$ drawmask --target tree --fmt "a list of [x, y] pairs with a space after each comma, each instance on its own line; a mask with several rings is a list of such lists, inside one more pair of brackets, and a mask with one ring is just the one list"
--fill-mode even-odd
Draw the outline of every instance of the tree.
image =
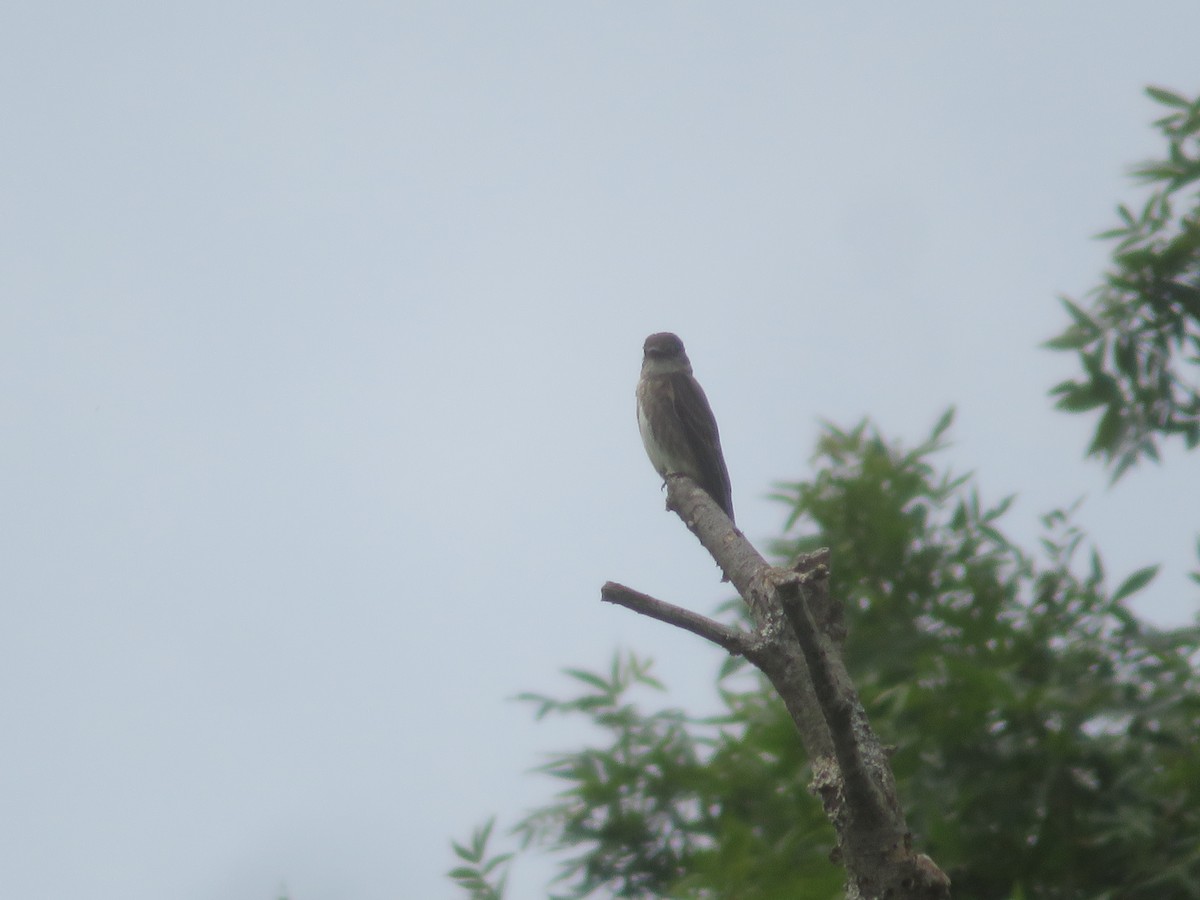
[[[846, 664], [876, 731], [890, 744], [898, 796], [916, 840], [949, 873], [958, 896], [976, 898], [1200, 898], [1200, 627], [1157, 630], [1138, 620], [1125, 602], [1154, 578], [1157, 567], [1142, 568], [1111, 586], [1100, 556], [1066, 510], [1050, 512], [1037, 551], [1018, 548], [1001, 530], [1012, 497], [987, 505], [975, 480], [938, 469], [937, 458], [952, 420], [949, 414], [912, 450], [882, 435], [867, 421], [847, 430], [827, 425], [814, 458], [814, 478], [780, 485], [777, 498], [789, 508], [782, 535], [772, 550], [781, 562], [826, 546], [831, 552], [830, 595], [844, 601]], [[646, 659], [618, 656], [607, 672], [567, 671], [575, 687], [571, 696], [525, 695], [538, 714], [585, 716], [609, 737], [597, 746], [558, 754], [540, 769], [565, 784], [556, 801], [530, 814], [513, 828], [525, 848], [542, 847], [562, 854], [561, 896], [764, 898], [840, 896], [842, 874], [830, 855], [836, 843], [819, 799], [807, 793], [813, 774], [796, 738], [796, 728], [766, 680], [734, 657], [724, 660], [717, 675], [724, 712], [710, 719], [642, 705], [646, 691], [663, 690]], [[1154, 88], [1150, 94], [1176, 111], [1158, 123], [1172, 141], [1173, 181], [1147, 163], [1141, 174], [1162, 182], [1159, 196], [1128, 227], [1092, 313], [1067, 301], [1075, 323], [1051, 345], [1079, 352], [1088, 381], [1059, 384], [1060, 406], [1073, 412], [1107, 405], [1091, 447], [1121, 473], [1144, 456], [1156, 457], [1156, 437], [1177, 434], [1194, 446], [1200, 406], [1175, 354], [1197, 341], [1197, 211], [1172, 220], [1172, 198], [1199, 175], [1190, 143], [1200, 129], [1200, 104]], [[494, 877], [506, 867], [477, 836], [455, 878], [477, 898], [501, 896]], [[735, 625], [745, 621], [745, 610], [729, 605], [724, 616]]]
[[1117, 208], [1122, 223], [1099, 236], [1116, 242], [1112, 266], [1086, 308], [1068, 299], [1062, 300], [1072, 322], [1047, 346], [1077, 353], [1084, 377], [1066, 380], [1054, 388], [1059, 408], [1075, 413], [1103, 409], [1088, 451], [1113, 466], [1115, 479], [1141, 458], [1158, 459], [1158, 439], [1178, 436], [1190, 450], [1200, 443], [1200, 390], [1195, 367], [1200, 363], [1200, 199], [1200, 192], [1184, 190], [1200, 182], [1200, 96], [1190, 100], [1171, 91], [1150, 87], [1147, 94], [1170, 111], [1154, 124], [1167, 140], [1167, 157], [1142, 163], [1132, 171], [1137, 179], [1155, 186], [1138, 213], [1123, 204]]
[[[864, 423], [846, 432], [830, 426], [820, 441], [813, 480], [782, 485], [778, 496], [790, 506], [786, 533], [775, 548], [782, 558], [821, 544], [833, 552], [832, 591], [847, 599], [847, 662], [876, 728], [895, 749], [892, 760], [908, 819], [921, 844], [946, 869], [960, 897], [1200, 898], [1200, 679], [1193, 667], [1200, 629], [1157, 631], [1138, 621], [1124, 602], [1155, 575], [1153, 567], [1135, 572], [1110, 589], [1099, 554], [1084, 554], [1085, 537], [1066, 510], [1048, 514], [1040, 553], [1022, 552], [1000, 530], [1010, 499], [985, 507], [972, 480], [935, 469], [946, 422], [918, 446], [908, 451]], [[556, 802], [531, 814], [515, 828], [525, 844], [572, 852], [563, 869], [564, 897], [582, 897], [598, 890], [617, 897], [838, 897], [841, 874], [827, 857], [834, 842], [818, 801], [805, 791], [810, 775], [789, 718], [760, 678], [749, 679], [735, 658], [724, 661], [719, 676], [724, 715], [702, 720], [668, 708], [646, 713], [633, 698], [641, 688], [660, 689], [645, 660], [618, 658], [607, 673], [568, 672], [580, 692], [564, 699], [527, 694], [538, 715], [583, 715], [609, 734], [607, 745], [561, 753], [540, 768], [566, 785]]]

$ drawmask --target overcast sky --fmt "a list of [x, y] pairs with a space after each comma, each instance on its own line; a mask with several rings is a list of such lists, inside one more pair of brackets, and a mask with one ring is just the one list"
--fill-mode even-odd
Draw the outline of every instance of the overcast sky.
[[[1087, 495], [1080, 517], [1103, 551], [1113, 579], [1160, 560], [1165, 572], [1136, 607], [1159, 625], [1191, 622], [1200, 456], [1177, 454], [1107, 490], [1105, 473], [1081, 459], [1093, 421], [1054, 413], [1045, 390], [1074, 370], [1071, 358], [1037, 349], [1065, 323], [1055, 296], [1080, 296], [1099, 280], [1115, 203], [1134, 197], [1127, 166], [1160, 150], [1145, 84], [1200, 91], [1200, 3], [1179, 2], [978, 4], [463, 3], [7, 2], [0, 14], [0, 503], [0, 603], [0, 896], [25, 899], [272, 900], [285, 882], [294, 900], [453, 898], [448, 843], [496, 811], [510, 822], [557, 787], [525, 771], [584, 735], [563, 725], [538, 725], [510, 698], [520, 690], [566, 691], [561, 667], [604, 668], [618, 646], [653, 656], [675, 704], [704, 709], [721, 655], [712, 646], [598, 601], [599, 585], [611, 578], [707, 613], [729, 595], [711, 562], [670, 514], [638, 440], [632, 397], [646, 333], [680, 333], [719, 419], [741, 527], [760, 544], [778, 532], [786, 510], [764, 498], [775, 480], [804, 478], [820, 418], [848, 425], [869, 414], [891, 435], [918, 441], [950, 403], [960, 409], [946, 463], [976, 473], [986, 499], [1019, 492], [1008, 530], [1032, 544], [1038, 515]], [[542, 897], [543, 869], [516, 872], [514, 900]]]

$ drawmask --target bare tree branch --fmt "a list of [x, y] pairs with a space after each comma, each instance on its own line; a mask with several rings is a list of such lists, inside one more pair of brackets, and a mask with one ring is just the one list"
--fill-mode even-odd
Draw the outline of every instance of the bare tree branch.
[[617, 583], [609, 581], [601, 588], [601, 599], [630, 609], [639, 613], [686, 630], [716, 644], [734, 655], [744, 655], [752, 646], [752, 635], [688, 610], [660, 600]]
[[840, 653], [845, 634], [841, 605], [828, 592], [829, 550], [802, 556], [790, 570], [770, 566], [713, 500], [686, 475], [669, 475], [667, 508], [675, 512], [709, 552], [748, 605], [757, 627], [751, 635], [609, 581], [602, 590], [602, 598], [690, 631], [748, 659], [765, 674], [783, 700], [796, 725], [814, 772], [810, 789], [819, 796], [838, 837], [837, 854], [847, 870], [846, 900], [949, 900], [950, 880], [928, 857], [914, 852], [886, 754], [871, 727]]
[[829, 726], [847, 800], [864, 828], [885, 828], [889, 818], [889, 810], [874, 778], [869, 773], [863, 750], [869, 750], [872, 741], [864, 739], [862, 723], [855, 723], [855, 710], [861, 710], [861, 704], [838, 655], [832, 652], [818, 630], [810, 612], [802, 581], [818, 577], [827, 582], [828, 570], [821, 568], [806, 578], [797, 574], [779, 582], [779, 594], [785, 613], [804, 654], [813, 682], [815, 694]]

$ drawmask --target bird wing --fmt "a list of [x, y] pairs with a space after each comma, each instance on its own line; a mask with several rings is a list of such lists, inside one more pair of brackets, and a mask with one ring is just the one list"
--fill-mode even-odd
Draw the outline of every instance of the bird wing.
[[703, 389], [692, 375], [680, 373], [671, 377], [675, 410], [687, 436], [689, 446], [703, 449], [695, 461], [700, 471], [699, 483], [721, 507], [730, 519], [734, 520], [730, 481], [720, 442], [717, 424]]

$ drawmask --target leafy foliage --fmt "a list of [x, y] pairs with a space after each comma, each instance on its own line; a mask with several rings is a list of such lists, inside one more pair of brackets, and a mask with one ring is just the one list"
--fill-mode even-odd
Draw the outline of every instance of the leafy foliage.
[[[1158, 632], [1141, 623], [1123, 603], [1155, 575], [1152, 567], [1131, 574], [1111, 590], [1098, 553], [1088, 553], [1068, 510], [1049, 514], [1038, 553], [1020, 551], [999, 528], [1011, 499], [986, 507], [970, 478], [938, 471], [934, 460], [952, 419], [948, 412], [924, 442], [911, 450], [884, 439], [866, 422], [848, 431], [828, 426], [819, 444], [813, 481], [781, 484], [778, 497], [790, 506], [785, 535], [774, 548], [782, 558], [820, 545], [833, 548], [833, 592], [847, 603], [847, 662], [878, 734], [895, 747], [893, 766], [916, 842], [954, 879], [956, 896], [976, 898], [1200, 898], [1200, 679], [1195, 668], [1200, 629]], [[725, 714], [702, 720], [671, 709], [645, 713], [630, 697], [641, 689], [660, 690], [646, 662], [626, 656], [605, 675], [570, 671], [581, 692], [567, 700], [528, 694], [539, 715], [584, 716], [605, 735], [597, 746], [556, 755], [540, 769], [566, 784], [558, 799], [516, 826], [524, 842], [570, 853], [560, 878], [569, 896], [764, 898], [840, 897], [843, 872], [828, 860], [834, 837], [807, 785], [809, 776], [793, 726], [771, 689], [729, 660], [718, 677]]]
[[[1200, 181], [1200, 97], [1191, 100], [1164, 89], [1151, 87], [1147, 94], [1170, 112], [1154, 123], [1167, 140], [1167, 158], [1146, 162], [1134, 168], [1134, 177], [1155, 187], [1139, 211], [1118, 207], [1121, 224], [1099, 236], [1116, 242], [1113, 265], [1086, 309], [1068, 299], [1062, 300], [1072, 322], [1046, 346], [1078, 354], [1084, 378], [1064, 381], [1052, 389], [1060, 408], [1074, 413], [1104, 409], [1088, 451], [1114, 466], [1114, 479], [1143, 457], [1158, 459], [1158, 438], [1178, 435], [1189, 449], [1200, 443], [1200, 394], [1192, 368], [1200, 363], [1200, 192], [1184, 190]], [[1185, 211], [1175, 213], [1181, 200]]]
[[793, 896], [798, 871], [807, 874], [806, 883], [834, 892], [845, 876], [827, 860], [833, 840], [821, 810], [807, 794], [804, 764], [793, 724], [779, 713], [774, 696], [755, 680], [749, 689], [722, 691], [729, 712], [714, 719], [695, 718], [673, 709], [643, 713], [630, 698], [635, 688], [663, 689], [649, 674], [649, 664], [632, 656], [615, 660], [608, 678], [577, 671], [567, 672], [589, 690], [565, 702], [536, 694], [522, 698], [537, 705], [539, 714], [584, 714], [607, 734], [607, 746], [556, 755], [538, 770], [569, 783], [557, 802], [532, 814], [516, 827], [525, 841], [577, 852], [563, 865], [562, 880], [570, 883], [569, 897], [584, 897], [599, 889], [614, 897], [727, 896], [758, 898]]
[[[1200, 679], [1193, 667], [1200, 632], [1193, 628], [1161, 634], [1140, 623], [1123, 602], [1155, 575], [1153, 567], [1134, 573], [1110, 593], [1100, 556], [1093, 550], [1079, 573], [1084, 537], [1065, 510], [1047, 514], [1038, 558], [1020, 551], [998, 528], [1011, 499], [986, 508], [969, 480], [936, 474], [929, 462], [949, 422], [944, 417], [929, 440], [909, 452], [888, 443], [864, 425], [846, 433], [831, 428], [822, 441], [820, 473], [812, 484], [788, 485], [794, 521], [809, 524], [808, 534], [778, 548], [790, 552], [828, 543], [835, 562], [832, 589], [850, 603], [847, 660], [876, 729], [897, 747], [893, 764], [912, 827], [926, 851], [950, 874], [959, 897], [1200, 897], [1200, 741]], [[1168, 812], [1182, 803], [1190, 812], [1167, 827]]]
[[452, 846], [455, 853], [465, 864], [451, 870], [447, 875], [466, 891], [470, 900], [501, 900], [504, 894], [508, 864], [513, 854], [489, 855], [488, 846], [494, 824], [494, 817], [475, 831], [468, 846], [453, 841]]

